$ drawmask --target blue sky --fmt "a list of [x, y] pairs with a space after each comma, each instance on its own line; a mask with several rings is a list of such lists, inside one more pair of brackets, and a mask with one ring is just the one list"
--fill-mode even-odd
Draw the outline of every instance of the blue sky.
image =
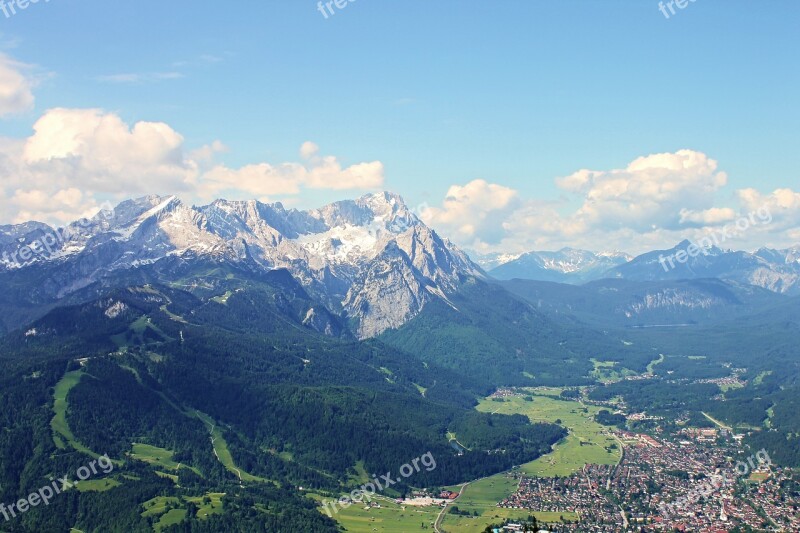
[[[300, 144], [313, 140], [322, 155], [334, 154], [343, 169], [364, 162], [381, 162], [380, 187], [401, 193], [411, 205], [427, 202], [426, 218], [463, 244], [487, 251], [540, 246], [547, 248], [593, 240], [591, 230], [607, 237], [607, 246], [619, 247], [635, 235], [635, 247], [652, 245], [713, 224], [725, 223], [757, 200], [743, 203], [741, 190], [756, 189], [768, 203], [774, 190], [797, 188], [800, 136], [798, 2], [776, 2], [768, 9], [743, 1], [697, 0], [667, 19], [652, 0], [455, 2], [358, 0], [325, 19], [312, 0], [229, 2], [44, 0], [6, 19], [0, 12], [0, 49], [16, 70], [30, 80], [35, 102], [0, 119], [0, 137], [20, 141], [32, 135], [32, 126], [52, 108], [103, 110], [132, 128], [138, 122], [164, 123], [180, 135], [183, 155], [218, 140], [227, 148], [214, 155], [215, 164], [235, 171], [250, 164], [297, 162]], [[565, 188], [555, 181], [585, 168], [612, 175], [638, 158], [654, 154], [675, 154], [685, 148], [718, 162], [702, 176], [725, 172], [726, 182], [663, 200], [667, 213], [660, 218], [615, 224], [584, 209], [602, 183]], [[56, 220], [99, 200], [139, 194], [76, 179], [82, 198], [65, 207], [35, 205], [6, 187], [1, 222], [18, 222], [27, 215]], [[288, 195], [215, 187], [219, 195], [264, 198], [307, 208], [375, 188], [375, 177], [352, 189], [307, 185]], [[574, 228], [539, 239], [510, 234], [512, 226], [544, 202], [559, 223]], [[793, 243], [792, 219], [770, 232], [773, 245]], [[442, 203], [448, 191], [464, 196], [460, 205]], [[480, 196], [500, 194], [496, 203], [479, 207]], [[191, 201], [193, 189], [151, 191], [183, 194]], [[716, 217], [708, 214], [714, 208], [732, 210]], [[488, 186], [464, 187], [480, 179]], [[682, 207], [693, 213], [679, 217]]]

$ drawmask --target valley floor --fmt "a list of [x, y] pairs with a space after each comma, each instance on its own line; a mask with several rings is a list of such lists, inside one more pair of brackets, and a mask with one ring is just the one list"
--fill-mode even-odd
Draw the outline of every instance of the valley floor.
[[532, 516], [551, 531], [631, 531], [642, 526], [647, 531], [671, 531], [675, 528], [691, 531], [729, 531], [737, 525], [752, 530], [800, 531], [800, 515], [796, 510], [800, 502], [782, 495], [782, 486], [795, 482], [793, 472], [759, 461], [742, 477], [732, 472], [726, 477], [723, 465], [733, 466], [732, 458], [743, 451], [728, 429], [684, 430], [657, 438], [600, 425], [594, 418], [602, 407], [559, 397], [561, 388], [538, 388], [534, 389], [501, 390], [480, 402], [476, 409], [488, 413], [524, 414], [532, 421], [558, 423], [569, 429], [569, 435], [555, 446], [550, 454], [506, 472], [447, 489], [461, 494], [453, 502], [436, 506], [416, 507], [382, 497], [375, 504], [348, 508], [335, 517], [346, 530], [354, 533], [423, 531], [481, 533], [488, 526], [517, 521], [522, 522]]
[[[509, 520], [524, 519], [533, 514], [542, 523], [554, 523], [579, 520], [576, 512], [532, 512], [525, 510], [499, 508], [498, 503], [514, 494], [525, 476], [553, 477], [570, 475], [581, 470], [586, 463], [614, 465], [620, 461], [621, 455], [620, 445], [609, 430], [595, 421], [594, 417], [601, 408], [558, 398], [561, 388], [536, 388], [524, 395], [534, 399], [529, 401], [516, 394], [505, 397], [500, 393], [481, 401], [477, 408], [481, 412], [526, 415], [533, 422], [560, 423], [569, 430], [569, 435], [561, 442], [555, 445], [551, 453], [506, 472], [468, 483], [456, 501], [449, 506], [437, 525], [435, 520], [442, 511], [441, 506], [419, 508], [397, 503], [393, 500], [377, 501], [380, 506], [352, 506], [339, 512], [334, 518], [351, 533], [387, 532], [406, 532], [432, 530], [457, 532], [480, 533], [489, 525]], [[458, 493], [463, 486], [445, 487]]]

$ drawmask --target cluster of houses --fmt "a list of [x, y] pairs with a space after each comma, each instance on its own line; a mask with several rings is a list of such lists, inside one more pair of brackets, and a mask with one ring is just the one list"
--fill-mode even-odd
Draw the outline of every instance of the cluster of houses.
[[660, 441], [651, 436], [623, 431], [616, 432], [619, 438], [628, 443], [620, 465], [587, 465], [577, 474], [561, 478], [522, 478], [517, 491], [497, 505], [504, 508], [569, 514], [578, 513], [578, 523], [560, 523], [555, 530], [574, 532], [674, 531], [697, 532], [726, 532], [738, 526], [755, 530], [800, 532], [800, 499], [795, 491], [786, 491], [785, 486], [796, 486], [799, 480], [793, 472], [762, 465], [743, 476], [736, 473], [733, 459], [742, 450], [736, 441], [714, 429], [682, 430]]

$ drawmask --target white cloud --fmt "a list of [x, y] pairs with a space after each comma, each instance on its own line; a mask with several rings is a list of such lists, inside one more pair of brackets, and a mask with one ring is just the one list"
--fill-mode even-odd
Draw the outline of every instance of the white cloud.
[[29, 67], [10, 58], [4, 54], [0, 53], [0, 117], [21, 113], [32, 109], [35, 101], [32, 91], [35, 81], [22, 72]]
[[767, 205], [775, 211], [781, 211], [796, 212], [800, 211], [800, 193], [787, 188], [778, 189], [771, 193], [765, 195], [752, 188], [737, 190], [737, 194], [743, 206], [747, 209], [757, 209], [763, 205]]
[[748, 188], [737, 191], [737, 195], [741, 205], [741, 212], [768, 212], [772, 219], [773, 230], [781, 230], [797, 236], [797, 229], [800, 224], [800, 193], [788, 188], [777, 189], [770, 194], [763, 194], [753, 188]]
[[229, 148], [225, 144], [218, 140], [216, 140], [211, 143], [194, 150], [189, 153], [189, 159], [193, 160], [199, 163], [208, 164], [212, 163], [214, 158], [218, 154], [228, 152]]
[[182, 136], [166, 124], [154, 122], [139, 122], [130, 127], [117, 115], [96, 109], [59, 109], [48, 110], [33, 126], [34, 134], [25, 141], [20, 163], [22, 175], [26, 175], [25, 183], [43, 187], [57, 184], [63, 187], [75, 187], [97, 193], [124, 194], [151, 193], [156, 190], [186, 191], [188, 181], [196, 171], [196, 164], [184, 157]]
[[384, 165], [379, 161], [367, 162], [355, 164], [344, 168], [335, 156], [326, 156], [319, 158], [313, 158], [311, 166], [306, 169], [306, 173], [301, 180], [308, 188], [317, 189], [342, 190], [374, 190], [382, 187], [384, 182]]
[[334, 156], [319, 156], [319, 146], [309, 141], [301, 146], [304, 162], [256, 163], [232, 169], [214, 159], [228, 148], [219, 141], [188, 151], [183, 136], [165, 123], [141, 121], [130, 126], [117, 115], [97, 109], [71, 109], [57, 108], [46, 111], [33, 126], [34, 134], [24, 139], [0, 139], [0, 209], [14, 222], [35, 219], [47, 222], [64, 223], [83, 215], [98, 205], [98, 198], [115, 199], [141, 194], [165, 193], [180, 194], [188, 200], [209, 200], [223, 194], [229, 197], [266, 198], [298, 194], [302, 189], [369, 190], [382, 187], [384, 179], [383, 163], [376, 161], [345, 166]]
[[301, 146], [300, 150], [300, 154], [303, 159], [309, 159], [317, 155], [319, 151], [319, 147], [316, 143], [309, 141], [305, 141]]
[[13, 221], [19, 223], [31, 220], [44, 220], [62, 223], [66, 223], [84, 217], [90, 217], [97, 213], [101, 207], [93, 197], [84, 195], [80, 190], [73, 188], [47, 192], [40, 190], [16, 190], [8, 203], [17, 208], [16, 219]]
[[[422, 214], [422, 218], [463, 246], [483, 253], [492, 252], [517, 253], [533, 250], [555, 250], [567, 246], [596, 250], [622, 250], [634, 253], [661, 247], [670, 247], [685, 238], [698, 240], [709, 233], [759, 210], [769, 209], [776, 221], [756, 225], [729, 245], [748, 249], [763, 246], [787, 246], [796, 242], [796, 228], [800, 223], [800, 193], [781, 188], [766, 196], [753, 189], [738, 190], [739, 205], [720, 206], [718, 197], [727, 184], [727, 174], [719, 170], [717, 161], [698, 151], [682, 150], [674, 153], [661, 153], [638, 158], [623, 168], [607, 170], [581, 170], [555, 181], [557, 186], [570, 196], [556, 201], [525, 199], [516, 190], [479, 180], [451, 187], [441, 207], [430, 208]], [[567, 206], [577, 199], [579, 207], [571, 209]]]
[[656, 227], [676, 229], [681, 225], [681, 210], [702, 211], [713, 207], [714, 193], [727, 184], [727, 174], [717, 171], [718, 163], [699, 151], [681, 150], [675, 153], [661, 153], [638, 158], [629, 164], [626, 168], [601, 171], [582, 170], [555, 182], [565, 191], [583, 195], [584, 203], [574, 216], [593, 226], [609, 228], [628, 227], [644, 230]]
[[215, 167], [203, 175], [198, 184], [198, 195], [206, 200], [218, 197], [222, 192], [235, 190], [251, 196], [262, 198], [277, 195], [284, 195], [297, 194], [300, 190], [298, 176], [304, 170], [301, 165], [289, 163], [275, 167], [266, 163], [249, 165], [236, 169], [231, 169], [221, 165]]
[[319, 145], [307, 140], [301, 146], [299, 152], [304, 162], [286, 162], [278, 164], [262, 163], [248, 165], [235, 169], [220, 164], [201, 174], [196, 183], [196, 193], [200, 198], [207, 200], [223, 195], [245, 196], [266, 199], [278, 196], [299, 194], [302, 189], [349, 190], [373, 190], [382, 187], [384, 182], [384, 167], [380, 161], [366, 162], [344, 167], [335, 156], [319, 156]]
[[731, 208], [715, 208], [699, 211], [695, 211], [683, 208], [680, 212], [680, 223], [688, 225], [693, 224], [701, 227], [706, 226], [712, 226], [733, 221], [737, 214], [735, 210]]
[[428, 223], [440, 228], [447, 234], [460, 241], [477, 240], [493, 242], [502, 236], [503, 232], [502, 224], [506, 218], [519, 204], [518, 193], [513, 189], [478, 179], [470, 182], [463, 186], [455, 185], [450, 187], [441, 207], [430, 207], [421, 212], [421, 217]]

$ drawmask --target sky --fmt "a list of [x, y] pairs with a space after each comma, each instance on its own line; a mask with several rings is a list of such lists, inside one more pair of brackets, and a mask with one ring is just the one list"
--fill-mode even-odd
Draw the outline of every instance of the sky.
[[0, 224], [38, 220], [57, 225], [91, 214], [106, 203], [149, 194], [174, 194], [198, 206], [218, 198], [280, 201], [288, 207], [308, 208], [382, 189], [399, 193], [423, 220], [466, 249], [479, 253], [514, 253], [570, 247], [637, 253], [718, 232], [747, 218], [751, 222], [726, 244], [731, 248], [786, 247], [800, 243], [800, 38], [800, 3], [789, 0], [758, 4], [743, 0], [682, 0], [676, 3], [647, 0], [506, 0], [502, 1], [342, 0], [329, 6], [310, 0], [227, 2], [193, 1], [41, 0], [35, 3], [5, 0], [0, 6]]

